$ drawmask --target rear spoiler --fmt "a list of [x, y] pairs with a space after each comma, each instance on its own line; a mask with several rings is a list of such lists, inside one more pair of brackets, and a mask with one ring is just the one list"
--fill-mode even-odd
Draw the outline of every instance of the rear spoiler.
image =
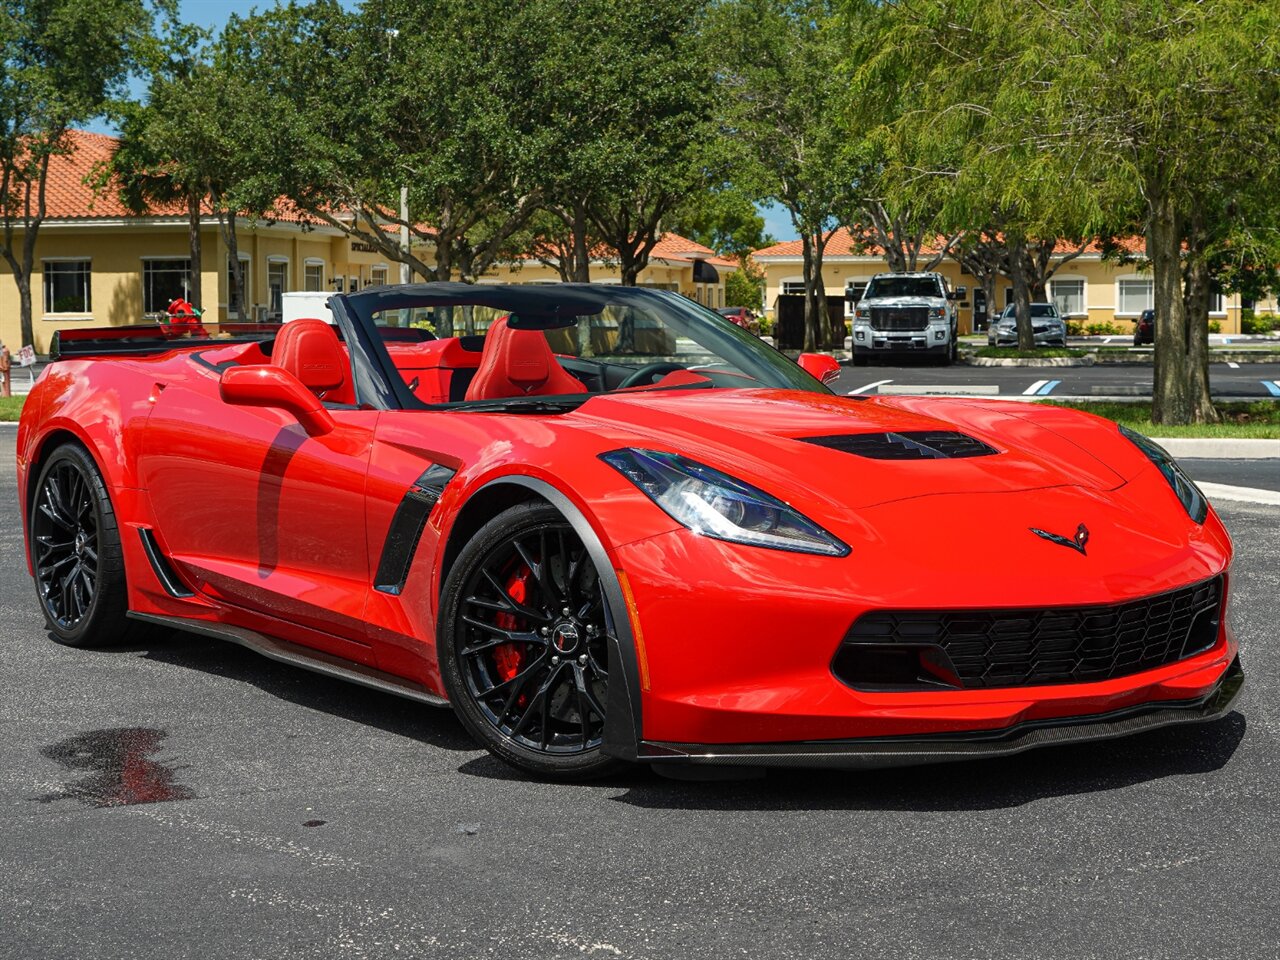
[[58, 330], [54, 332], [49, 351], [50, 360], [85, 357], [157, 355], [177, 349], [242, 342], [257, 342], [274, 337], [280, 329], [280, 323], [178, 323], [168, 324], [146, 324], [112, 327]]

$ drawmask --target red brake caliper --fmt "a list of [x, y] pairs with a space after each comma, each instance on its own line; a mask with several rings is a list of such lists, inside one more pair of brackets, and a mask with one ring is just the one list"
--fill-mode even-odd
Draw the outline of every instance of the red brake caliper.
[[[512, 642], [499, 645], [492, 649], [494, 666], [498, 675], [503, 682], [516, 676], [526, 658], [528, 644]], [[526, 602], [528, 590], [528, 581], [532, 573], [522, 564], [520, 569], [510, 575], [505, 585], [508, 594], [516, 602], [522, 604]], [[519, 625], [519, 619], [516, 615], [508, 613], [497, 613], [495, 617], [495, 625], [506, 630], [515, 630]]]

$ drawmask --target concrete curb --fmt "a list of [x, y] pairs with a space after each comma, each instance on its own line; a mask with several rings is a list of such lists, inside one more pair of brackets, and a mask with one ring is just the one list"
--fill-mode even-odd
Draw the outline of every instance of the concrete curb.
[[1153, 439], [1177, 459], [1200, 458], [1223, 459], [1280, 459], [1280, 439], [1212, 438], [1165, 438], [1153, 437]]
[[1280, 492], [1256, 488], [1249, 488], [1201, 481], [1198, 485], [1206, 496], [1213, 502], [1222, 501], [1231, 501], [1280, 506]]
[[961, 362], [974, 366], [985, 367], [1081, 367], [1094, 365], [1096, 361], [1092, 356], [1080, 357], [1011, 358], [970, 357], [963, 358]]

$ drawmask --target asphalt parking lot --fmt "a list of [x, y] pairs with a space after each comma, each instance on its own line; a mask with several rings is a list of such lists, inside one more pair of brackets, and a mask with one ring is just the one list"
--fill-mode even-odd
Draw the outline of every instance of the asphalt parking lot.
[[[856, 368], [847, 362], [842, 365], [842, 377], [831, 386], [837, 393], [874, 395], [904, 388], [923, 393], [922, 387], [934, 387], [937, 392], [1020, 398], [1151, 398], [1153, 367], [1149, 364], [1107, 364], [1078, 367], [990, 367], [959, 364], [945, 367], [890, 361]], [[1280, 364], [1268, 363], [1210, 364], [1210, 387], [1216, 399], [1255, 400], [1280, 397]]]
[[69, 651], [47, 639], [24, 565], [13, 478], [13, 432], [0, 432], [0, 850], [0, 958], [609, 957], [1274, 957], [1280, 954], [1280, 651], [1273, 641], [1280, 616], [1280, 508], [1231, 503], [1222, 512], [1238, 543], [1231, 593], [1248, 681], [1236, 712], [1214, 723], [996, 761], [863, 774], [796, 772], [748, 782], [679, 783], [641, 771], [588, 787], [527, 781], [471, 745], [451, 715], [273, 663], [240, 648], [175, 633], [144, 646], [108, 651]]

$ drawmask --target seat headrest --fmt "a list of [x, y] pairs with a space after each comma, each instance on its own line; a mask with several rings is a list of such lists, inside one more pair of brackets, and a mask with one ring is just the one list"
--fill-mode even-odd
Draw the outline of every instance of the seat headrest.
[[277, 336], [272, 353], [273, 362], [286, 369], [312, 391], [329, 391], [341, 386], [347, 379], [347, 359], [332, 327], [321, 319], [298, 319], [286, 323]]

